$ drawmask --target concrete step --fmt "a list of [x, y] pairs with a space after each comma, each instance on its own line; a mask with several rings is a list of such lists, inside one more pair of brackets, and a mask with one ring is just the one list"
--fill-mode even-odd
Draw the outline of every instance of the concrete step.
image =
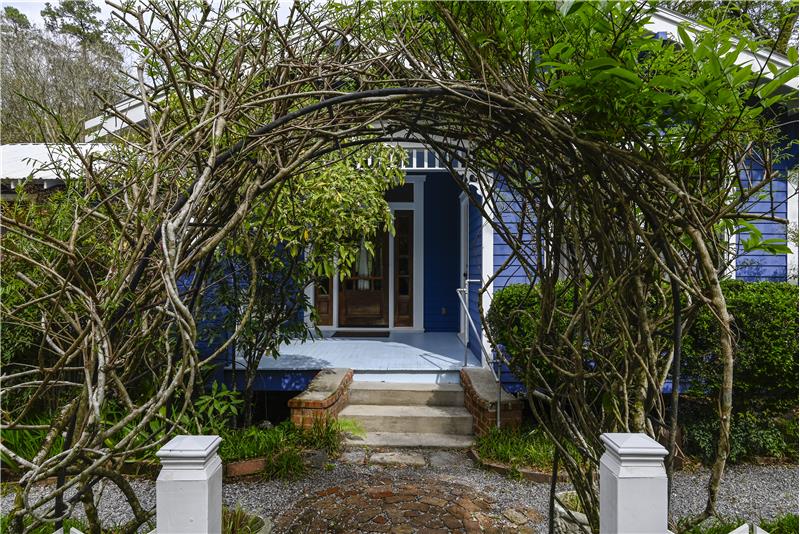
[[409, 406], [351, 404], [339, 413], [339, 417], [355, 420], [367, 432], [418, 433], [435, 433], [468, 435], [472, 433], [472, 417], [464, 407], [415, 405]]
[[354, 405], [419, 405], [464, 407], [464, 394], [463, 387], [458, 384], [432, 384], [381, 382], [353, 382], [350, 387], [349, 404]]
[[429, 370], [416, 370], [412, 369], [402, 370], [380, 370], [358, 369], [354, 370], [353, 382], [366, 381], [393, 383], [455, 384], [460, 384], [460, 368], [457, 369], [444, 369], [435, 371]]
[[466, 449], [472, 446], [474, 442], [473, 436], [469, 435], [454, 434], [422, 433], [378, 432], [368, 432], [362, 437], [347, 439], [346, 444], [350, 446], [377, 447], [395, 447], [400, 448], [409, 447]]

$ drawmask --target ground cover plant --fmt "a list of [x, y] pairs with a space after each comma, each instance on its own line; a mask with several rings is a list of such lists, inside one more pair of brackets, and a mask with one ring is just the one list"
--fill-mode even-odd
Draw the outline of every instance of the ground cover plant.
[[550, 472], [552, 468], [554, 448], [553, 444], [543, 432], [534, 428], [492, 428], [489, 432], [476, 438], [475, 447], [481, 458], [502, 462], [514, 468], [528, 467]]
[[319, 419], [308, 429], [300, 429], [288, 421], [267, 429], [252, 427], [224, 430], [221, 435], [223, 439], [219, 453], [224, 462], [236, 461], [254, 458], [266, 458], [266, 465], [263, 473], [266, 478], [293, 479], [303, 476], [307, 471], [307, 463], [304, 457], [305, 451], [322, 451], [331, 456], [336, 456], [340, 453], [346, 433], [357, 433], [361, 431], [350, 422], [340, 422], [335, 419]]
[[[90, 511], [89, 530], [98, 531], [99, 518], [90, 514], [94, 488], [101, 478], [127, 488], [112, 466], [156, 449], [192, 421], [192, 406], [205, 387], [204, 370], [235, 343], [251, 318], [247, 307], [211, 354], [198, 350], [198, 321], [214, 258], [231, 236], [248, 237], [279, 234], [285, 227], [303, 244], [326, 228], [278, 225], [312, 204], [314, 194], [330, 194], [325, 206], [338, 206], [337, 188], [292, 189], [307, 176], [323, 176], [333, 160], [359, 162], [358, 149], [408, 134], [427, 141], [445, 163], [466, 158], [469, 174], [450, 168], [457, 182], [513, 251], [513, 259], [541, 295], [543, 315], [522, 376], [531, 385], [529, 402], [593, 525], [597, 524], [596, 474], [601, 432], [621, 430], [654, 433], [652, 418], [669, 427], [658, 393], [672, 363], [686, 313], [680, 302], [708, 309], [719, 319], [720, 429], [706, 507], [698, 521], [714, 513], [717, 489], [728, 456], [733, 374], [733, 332], [719, 277], [730, 257], [730, 235], [747, 232], [748, 201], [779, 177], [770, 166], [784, 157], [774, 117], [788, 97], [777, 90], [797, 74], [794, 52], [788, 68], [738, 66], [739, 51], [757, 49], [760, 43], [744, 38], [730, 20], [694, 37], [682, 29], [676, 42], [653, 36], [645, 27], [649, 3], [294, 3], [280, 19], [274, 3], [196, 3], [180, 9], [168, 1], [154, 0], [115, 8], [116, 20], [129, 30], [127, 50], [135, 72], [128, 95], [146, 120], [134, 122], [118, 107], [106, 112], [127, 128], [108, 137], [107, 153], [87, 156], [65, 128], [61, 133], [71, 164], [57, 166], [65, 184], [56, 201], [39, 205], [22, 195], [2, 213], [3, 280], [16, 280], [2, 304], [3, 321], [14, 325], [27, 352], [3, 356], [1, 429], [46, 430], [40, 449], [30, 461], [2, 443], [0, 451], [23, 469], [22, 487], [59, 474], [67, 483], [8, 512], [38, 523], [57, 521], [64, 514], [63, 491], [76, 488]], [[330, 262], [356, 248], [361, 236], [342, 235], [327, 250]], [[739, 180], [742, 157], [763, 168], [765, 181]], [[45, 408], [55, 414], [49, 425], [31, 424], [30, 415]], [[131, 496], [131, 506], [139, 524], [152, 515]], [[556, 298], [557, 282], [573, 287], [571, 303]], [[121, 417], [106, 418], [110, 404], [122, 406]], [[362, 222], [356, 201], [344, 213]], [[52, 455], [59, 435], [65, 435], [62, 454]], [[568, 443], [580, 452], [580, 461], [567, 454]], [[556, 370], [555, 379], [543, 381], [545, 368]], [[775, 242], [752, 243], [748, 245], [780, 249]]]

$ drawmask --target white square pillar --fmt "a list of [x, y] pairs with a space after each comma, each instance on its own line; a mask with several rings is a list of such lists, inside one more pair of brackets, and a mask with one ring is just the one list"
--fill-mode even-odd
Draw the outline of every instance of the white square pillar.
[[668, 530], [668, 509], [667, 478], [663, 460], [668, 451], [657, 442], [645, 434], [629, 433], [606, 433], [600, 436], [607, 450], [600, 459], [600, 534], [666, 534]]
[[222, 463], [217, 451], [222, 439], [217, 436], [199, 436], [181, 435], [175, 437], [157, 452], [162, 468], [156, 483], [156, 534], [221, 534], [222, 522]]

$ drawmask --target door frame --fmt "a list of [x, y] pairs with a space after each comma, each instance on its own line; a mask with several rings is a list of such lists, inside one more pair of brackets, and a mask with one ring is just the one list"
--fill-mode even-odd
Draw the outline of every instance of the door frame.
[[[459, 211], [460, 220], [459, 224], [460, 232], [459, 238], [460, 244], [460, 260], [459, 265], [460, 275], [460, 289], [466, 289], [466, 281], [469, 277], [469, 200], [466, 194], [462, 192], [459, 197], [460, 206]], [[468, 341], [468, 329], [467, 316], [461, 303], [459, 301], [459, 330], [458, 335], [462, 342], [466, 345]], [[466, 298], [468, 303], [469, 296], [467, 293]]]
[[[404, 182], [414, 184], [414, 195], [413, 202], [388, 202], [390, 210], [393, 216], [395, 210], [413, 210], [413, 327], [396, 327], [394, 323], [395, 307], [395, 285], [394, 236], [389, 234], [389, 322], [388, 330], [392, 331], [417, 332], [424, 332], [424, 193], [425, 175], [407, 175]], [[324, 332], [337, 330], [341, 328], [339, 322], [339, 278], [337, 272], [333, 275], [332, 292], [332, 304], [333, 316], [331, 325], [319, 325], [319, 329]], [[347, 327], [347, 331], [387, 330], [387, 327]], [[312, 284], [306, 287], [306, 292], [312, 305], [315, 305], [314, 288]], [[306, 312], [306, 322], [310, 324], [310, 314]]]

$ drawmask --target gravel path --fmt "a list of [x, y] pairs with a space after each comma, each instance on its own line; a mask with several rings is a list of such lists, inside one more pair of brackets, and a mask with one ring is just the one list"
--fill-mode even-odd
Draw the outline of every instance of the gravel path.
[[[275, 517], [301, 499], [323, 489], [359, 481], [371, 476], [379, 476], [394, 480], [416, 480], [423, 483], [428, 478], [440, 483], [453, 482], [474, 488], [492, 499], [499, 509], [512, 508], [536, 510], [546, 518], [549, 485], [508, 479], [499, 474], [478, 468], [463, 452], [445, 453], [444, 462], [423, 467], [363, 464], [358, 452], [352, 452], [332, 464], [332, 468], [315, 470], [307, 477], [298, 481], [248, 481], [226, 482], [223, 488], [223, 503], [230, 507], [238, 506], [264, 517]], [[723, 516], [748, 519], [771, 518], [787, 513], [798, 513], [798, 467], [791, 465], [759, 466], [744, 465], [728, 467], [723, 481], [717, 508]], [[673, 517], [682, 517], [698, 512], [704, 507], [708, 470], [702, 469], [694, 472], [679, 472], [676, 476], [673, 491]], [[112, 485], [104, 491], [99, 508], [103, 521], [110, 525], [122, 523], [132, 518], [119, 491]], [[144, 479], [136, 479], [131, 481], [146, 508], [155, 505], [155, 482]], [[8, 509], [13, 503], [13, 494], [4, 494], [1, 503], [2, 509]], [[430, 457], [431, 451], [409, 451], [420, 453]], [[76, 509], [76, 516], [82, 515], [82, 510]]]

